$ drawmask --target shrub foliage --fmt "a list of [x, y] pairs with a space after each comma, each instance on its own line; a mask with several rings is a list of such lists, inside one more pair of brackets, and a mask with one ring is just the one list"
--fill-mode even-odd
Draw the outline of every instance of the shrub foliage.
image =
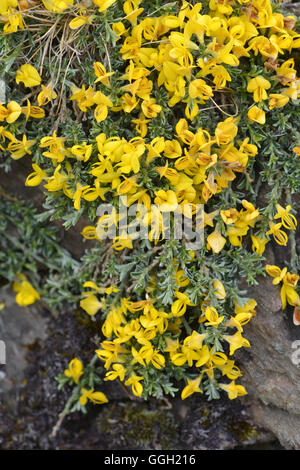
[[[0, 142], [2, 171], [10, 171], [12, 160], [28, 159], [33, 167], [25, 182], [26, 186], [41, 186], [45, 194], [44, 210], [39, 213], [31, 205], [26, 206], [10, 197], [1, 199], [1, 275], [13, 282], [17, 303], [26, 306], [41, 298], [52, 309], [79, 308], [86, 316], [100, 325], [97, 347], [89, 365], [74, 357], [58, 378], [59, 386], [75, 386], [63, 414], [73, 410], [85, 410], [86, 402], [105, 403], [107, 398], [101, 390], [100, 380], [122, 381], [136, 397], [173, 395], [180, 389], [182, 399], [200, 391], [210, 399], [218, 398], [225, 391], [231, 399], [247, 394], [239, 380], [242, 373], [233, 360], [236, 349], [251, 346], [245, 335], [246, 325], [256, 314], [256, 302], [239, 285], [242, 278], [250, 286], [256, 284], [258, 276], [267, 274], [279, 285], [283, 310], [289, 305], [297, 311], [300, 301], [297, 289], [298, 269], [295, 235], [297, 218], [292, 196], [298, 192], [300, 179], [299, 82], [296, 71], [300, 41], [297, 18], [280, 4], [266, 0], [154, 1], [142, 0], [3, 0], [0, 7], [0, 49], [1, 53]], [[58, 234], [49, 222], [59, 218], [67, 230], [75, 226], [82, 216], [90, 220], [81, 233], [87, 248], [82, 260], [76, 260], [61, 246]], [[175, 235], [176, 217], [183, 213], [193, 228], [203, 234], [203, 243], [195, 247], [186, 238]], [[284, 267], [266, 264], [265, 250], [268, 243], [289, 247], [290, 258]], [[18, 227], [19, 238], [8, 235], [11, 225]], [[38, 262], [46, 266], [41, 277]], [[105, 213], [101, 210], [109, 206], [112, 211]], [[122, 219], [126, 207], [128, 219]]]

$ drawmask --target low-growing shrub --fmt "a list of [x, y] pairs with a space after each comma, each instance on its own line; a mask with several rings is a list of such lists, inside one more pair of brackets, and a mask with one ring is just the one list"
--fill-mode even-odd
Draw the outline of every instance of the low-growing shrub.
[[[63, 309], [67, 305], [80, 310], [100, 325], [97, 347], [89, 365], [83, 364], [79, 357], [72, 360], [58, 378], [59, 386], [75, 386], [62, 416], [73, 410], [85, 410], [87, 402], [104, 403], [109, 400], [101, 390], [101, 381], [121, 381], [136, 397], [174, 395], [179, 389], [183, 400], [196, 392], [203, 392], [211, 400], [226, 392], [230, 400], [247, 393], [239, 382], [242, 372], [234, 362], [235, 351], [250, 344], [245, 335], [246, 325], [256, 314], [257, 299], [249, 298], [243, 284], [254, 285], [260, 275], [269, 274], [281, 288], [282, 308], [293, 306], [295, 324], [300, 303], [297, 285], [298, 262], [295, 237], [297, 222], [293, 199], [299, 188], [300, 166], [299, 100], [300, 82], [296, 72], [300, 42], [297, 17], [278, 3], [267, 0], [214, 0], [199, 2], [147, 0], [3, 0], [0, 7], [1, 90], [0, 127], [1, 164], [3, 171], [10, 171], [12, 160], [28, 159], [33, 169], [24, 183], [28, 186], [41, 186], [46, 195], [42, 213], [12, 200], [4, 202], [1, 221], [3, 276], [12, 281], [19, 305], [28, 305], [41, 298], [51, 309]], [[87, 248], [82, 260], [74, 260], [66, 250], [61, 248], [59, 238], [48, 222], [59, 218], [67, 230], [74, 226], [82, 216], [90, 221], [81, 233]], [[264, 256], [267, 243], [289, 247], [290, 259], [286, 266], [268, 265]], [[22, 240], [7, 236], [9, 224], [18, 225]], [[39, 261], [46, 266], [42, 281], [36, 266]]]

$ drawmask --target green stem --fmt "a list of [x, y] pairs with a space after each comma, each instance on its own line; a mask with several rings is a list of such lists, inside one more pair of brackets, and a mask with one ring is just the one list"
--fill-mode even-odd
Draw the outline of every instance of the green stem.
[[190, 326], [188, 324], [185, 318], [184, 317], [183, 315], [181, 318], [184, 326], [186, 330], [186, 332], [190, 335], [192, 334], [192, 330]]
[[[58, 420], [52, 430], [51, 435], [50, 433], [50, 438], [55, 438], [57, 433], [59, 430], [65, 418], [70, 412], [71, 406], [73, 403], [77, 398], [81, 388], [80, 384], [75, 387], [74, 388], [71, 395], [66, 403], [64, 408], [58, 417]], [[97, 354], [94, 354], [88, 365], [88, 367], [93, 367], [95, 364], [98, 358]]]

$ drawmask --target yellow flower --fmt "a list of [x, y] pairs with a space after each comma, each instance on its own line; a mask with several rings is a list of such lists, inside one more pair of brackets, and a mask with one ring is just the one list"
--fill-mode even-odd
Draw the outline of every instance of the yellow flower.
[[17, 291], [16, 300], [17, 304], [20, 306], [25, 306], [33, 304], [35, 301], [40, 299], [40, 295], [39, 294], [29, 282], [25, 279], [20, 279], [21, 282], [14, 282], [13, 284], [13, 288], [16, 293]]
[[215, 291], [215, 296], [221, 300], [225, 299], [226, 295], [226, 292], [224, 286], [222, 282], [216, 279], [216, 280], [213, 281], [212, 286], [214, 287]]
[[136, 97], [128, 93], [125, 93], [122, 97], [122, 102], [121, 106], [124, 111], [124, 112], [129, 113], [138, 105], [139, 101]]
[[177, 137], [179, 137], [185, 144], [189, 144], [193, 141], [195, 137], [193, 133], [188, 129], [188, 124], [186, 120], [182, 118], [177, 122], [176, 127]]
[[133, 26], [136, 24], [137, 20], [137, 16], [138, 16], [145, 10], [142, 8], [138, 8], [138, 6], [140, 2], [140, 0], [126, 0], [123, 5], [123, 9], [126, 15], [125, 19], [129, 21]]
[[178, 287], [183, 287], [187, 286], [190, 282], [190, 281], [186, 275], [185, 274], [183, 270], [177, 270], [176, 273], [175, 278], [176, 276], [176, 282]]
[[241, 313], [237, 313], [233, 318], [232, 316], [229, 318], [231, 319], [226, 322], [226, 326], [232, 327], [236, 327], [239, 332], [242, 332], [243, 330], [242, 326], [248, 323], [255, 314], [254, 314], [250, 312], [239, 312]]
[[47, 10], [52, 11], [57, 13], [61, 13], [62, 12], [66, 9], [73, 5], [74, 0], [42, 0], [42, 1], [44, 5]]
[[193, 306], [193, 305], [190, 301], [187, 295], [183, 293], [177, 291], [175, 294], [177, 298], [177, 300], [173, 302], [171, 309], [171, 311], [173, 315], [178, 317], [184, 315], [184, 314], [186, 310], [187, 306]]
[[266, 116], [264, 111], [257, 106], [255, 105], [250, 108], [248, 112], [248, 118], [252, 121], [256, 122], [260, 124], [265, 124], [266, 120]]
[[117, 1], [115, 0], [93, 0], [93, 3], [99, 7], [99, 12], [104, 12], [112, 5]]
[[113, 72], [106, 72], [106, 69], [103, 64], [99, 62], [95, 62], [93, 65], [95, 74], [97, 76], [97, 80], [96, 78], [95, 83], [100, 82], [107, 86], [108, 87], [110, 87], [109, 77], [113, 75], [115, 73]]
[[90, 240], [93, 239], [97, 239], [96, 232], [96, 227], [94, 226], [85, 226], [81, 232], [81, 235], [85, 238]]
[[96, 92], [95, 92], [91, 86], [90, 86], [86, 89], [84, 84], [80, 89], [74, 86], [71, 87], [72, 93], [73, 93], [71, 97], [70, 96], [70, 100], [74, 100], [77, 102], [78, 106], [81, 110], [85, 112], [91, 107], [95, 104], [94, 97]]
[[193, 330], [192, 334], [188, 336], [184, 339], [184, 343], [183, 347], [185, 348], [194, 349], [198, 351], [202, 350], [202, 345], [204, 340], [207, 336], [207, 333], [201, 333], [201, 334], [194, 330]]
[[58, 165], [55, 170], [53, 176], [47, 178], [47, 182], [44, 186], [48, 191], [52, 192], [61, 190], [64, 187], [68, 180], [68, 176], [65, 172], [60, 173], [61, 165]]
[[281, 228], [283, 224], [281, 223], [275, 224], [274, 222], [270, 221], [269, 222], [270, 230], [266, 232], [266, 235], [273, 235], [275, 241], [280, 245], [286, 246], [288, 241], [288, 237], [286, 233], [285, 232], [281, 230]]
[[29, 100], [27, 98], [27, 106], [22, 108], [22, 112], [24, 113], [26, 117], [26, 121], [31, 117], [38, 119], [41, 119], [45, 117], [45, 111], [41, 108], [37, 106], [32, 106]]
[[94, 389], [87, 390], [83, 388], [82, 390], [81, 388], [81, 395], [79, 401], [82, 406], [85, 406], [88, 400], [92, 401], [95, 404], [101, 404], [108, 403], [108, 400], [105, 394], [101, 392], [94, 392]]
[[6, 108], [1, 103], [0, 106], [0, 121], [2, 121], [6, 120], [7, 115], [8, 117], [8, 112]]
[[209, 305], [206, 309], [205, 314], [205, 316], [208, 321], [204, 324], [208, 326], [218, 327], [219, 324], [223, 322], [224, 316], [218, 316], [218, 312], [217, 311], [214, 307], [209, 307]]
[[110, 99], [104, 95], [104, 94], [99, 91], [96, 91], [93, 97], [93, 102], [97, 105], [94, 112], [94, 115], [97, 122], [101, 122], [105, 120], [108, 114], [108, 107], [112, 107], [113, 105]]
[[16, 102], [14, 101], [12, 101], [8, 103], [7, 108], [7, 114], [6, 119], [7, 123], [12, 123], [16, 121], [20, 115], [22, 111], [22, 109], [20, 105]]
[[191, 380], [192, 379], [187, 379], [187, 383], [188, 382], [186, 386], [182, 391], [181, 396], [182, 401], [194, 393], [202, 393], [202, 391], [199, 386], [202, 379], [202, 375], [201, 375], [196, 378], [197, 379]]
[[200, 367], [209, 362], [210, 358], [211, 358], [211, 354], [207, 345], [204, 345], [202, 349], [196, 352], [196, 362], [195, 366], [198, 367]]
[[84, 162], [88, 161], [92, 153], [92, 144], [88, 145], [87, 146], [86, 142], [84, 142], [80, 145], [75, 145], [71, 147], [71, 153], [75, 156], [78, 161], [84, 161]]
[[71, 360], [69, 364], [69, 368], [64, 371], [64, 373], [67, 377], [71, 377], [77, 385], [79, 382], [79, 380], [83, 373], [83, 367], [82, 362], [77, 358], [75, 358]]
[[208, 249], [212, 249], [213, 253], [219, 253], [223, 248], [226, 242], [226, 240], [221, 234], [218, 230], [216, 230], [210, 234], [207, 238], [207, 247]]
[[207, 85], [205, 81], [201, 79], [196, 79], [192, 81], [191, 81], [189, 85], [189, 96], [193, 99], [197, 98], [203, 100], [207, 100], [214, 95], [211, 86]]
[[153, 160], [156, 158], [160, 157], [162, 152], [164, 151], [165, 146], [165, 142], [163, 137], [157, 137], [152, 140], [150, 144], [146, 144], [146, 146], [148, 150], [148, 156], [147, 154], [146, 164], [148, 164]]
[[4, 22], [4, 26], [3, 31], [4, 34], [8, 34], [16, 32], [19, 28], [24, 30], [24, 24], [21, 12], [18, 11], [22, 9], [21, 7], [22, 3], [20, 1], [19, 6], [17, 0], [1, 0], [0, 9], [0, 14], [2, 17], [1, 22]]
[[56, 99], [57, 97], [57, 95], [50, 84], [46, 87], [43, 85], [41, 85], [42, 91], [38, 94], [37, 99], [39, 106], [43, 106], [50, 102], [51, 101]]
[[24, 133], [22, 140], [23, 141], [20, 141], [16, 139], [15, 140], [10, 142], [7, 149], [11, 154], [11, 158], [15, 160], [17, 160], [21, 158], [28, 153], [29, 155], [33, 152], [29, 149], [35, 144], [35, 140], [27, 140], [27, 138], [25, 134]]
[[231, 209], [223, 210], [220, 211], [220, 214], [224, 223], [229, 225], [234, 223], [238, 220], [239, 212], [234, 208]]
[[287, 229], [292, 230], [296, 230], [297, 225], [297, 221], [294, 215], [289, 213], [291, 209], [291, 206], [289, 205], [284, 209], [280, 204], [276, 204], [276, 206], [277, 212], [273, 219], [277, 219], [280, 218], [283, 226]]
[[165, 359], [163, 355], [161, 354], [156, 350], [152, 351], [152, 347], [151, 349], [151, 354], [146, 358], [146, 362], [148, 365], [151, 361], [151, 363], [155, 368], [159, 370], [165, 366]]
[[225, 335], [223, 336], [226, 341], [230, 344], [230, 355], [233, 355], [236, 350], [242, 347], [250, 347], [250, 344], [248, 340], [243, 337], [242, 336], [240, 331], [238, 331], [233, 335]]
[[229, 239], [229, 242], [234, 246], [242, 246], [242, 237], [246, 235], [248, 231], [248, 226], [244, 227], [230, 226], [226, 233]]
[[83, 199], [87, 200], [88, 201], [95, 201], [99, 196], [104, 202], [105, 200], [105, 192], [108, 190], [101, 187], [100, 186], [100, 182], [97, 178], [95, 181], [95, 186], [96, 187], [92, 188], [88, 186], [83, 190], [82, 195]]
[[72, 192], [67, 190], [67, 188], [64, 188], [64, 193], [74, 201], [74, 208], [78, 211], [80, 211], [81, 205], [81, 199], [83, 196], [84, 191], [89, 187], [88, 185], [82, 186], [79, 182], [78, 184], [77, 182], [75, 191]]
[[142, 103], [141, 107], [144, 114], [146, 118], [152, 118], [156, 117], [161, 110], [162, 109], [160, 105], [156, 104], [155, 99], [151, 98], [148, 100], [144, 100]]
[[94, 17], [94, 15], [87, 16], [83, 15], [81, 15], [72, 19], [69, 24], [70, 29], [74, 29], [73, 30], [77, 29], [86, 24], [92, 24], [92, 21]]
[[94, 316], [99, 310], [102, 306], [102, 304], [94, 294], [90, 294], [79, 302], [82, 309], [86, 311], [90, 316]]
[[52, 136], [46, 136], [41, 138], [40, 143], [40, 147], [43, 148], [49, 147], [49, 152], [43, 152], [43, 155], [53, 160], [57, 163], [58, 162], [62, 162], [65, 158], [66, 155], [68, 155], [68, 151], [65, 149], [64, 144], [65, 138], [63, 137], [57, 137], [56, 132], [57, 131], [54, 131]]
[[253, 235], [251, 235], [252, 245], [252, 251], [257, 253], [259, 255], [263, 254], [265, 250], [265, 247], [268, 242], [269, 241], [265, 238], [263, 238]]
[[232, 117], [228, 117], [225, 121], [218, 123], [217, 127], [215, 131], [215, 135], [217, 142], [218, 145], [226, 145], [230, 143], [235, 137], [237, 134], [238, 129], [236, 123], [236, 119]]
[[230, 400], [237, 398], [239, 396], [243, 396], [247, 394], [246, 389], [241, 385], [236, 385], [234, 380], [229, 384], [219, 384], [220, 388], [221, 388], [226, 391]]
[[[140, 135], [142, 138], [146, 136], [148, 131], [147, 123], [151, 122], [151, 119], [145, 119], [145, 116], [141, 113], [138, 119], [134, 119], [130, 121], [136, 124], [136, 130]], [[127, 111], [123, 108], [125, 112]]]
[[235, 301], [235, 305], [234, 312], [237, 314], [245, 312], [249, 312], [253, 314], [253, 317], [256, 313], [255, 312], [256, 305], [257, 307], [257, 301], [256, 303], [255, 299], [250, 299], [247, 303], [243, 304], [242, 305], [236, 302]]
[[208, 336], [205, 332], [201, 334], [194, 330], [191, 335], [187, 336], [184, 340], [183, 344], [180, 348], [181, 352], [174, 351], [170, 354], [170, 358], [173, 364], [179, 366], [183, 365], [187, 362], [191, 368], [195, 359], [197, 362], [197, 367], [208, 361], [207, 353], [208, 349], [206, 345], [202, 347], [203, 340]]
[[112, 28], [113, 32], [119, 37], [114, 40], [118, 41], [123, 34], [127, 31], [123, 23], [121, 22], [116, 22], [118, 23], [113, 23]]
[[210, 74], [214, 77], [213, 82], [216, 86], [216, 90], [223, 89], [226, 85], [227, 81], [231, 82], [231, 77], [227, 70], [221, 65], [217, 65], [212, 68]]
[[283, 280], [284, 284], [288, 285], [292, 287], [296, 287], [299, 279], [299, 275], [295, 274], [294, 274], [287, 272]]
[[123, 365], [119, 364], [113, 364], [112, 367], [113, 370], [107, 372], [105, 376], [104, 381], [111, 380], [111, 381], [116, 379], [118, 378], [122, 381], [124, 381], [126, 371]]
[[161, 212], [173, 212], [177, 209], [178, 205], [177, 197], [175, 192], [171, 190], [163, 191], [165, 190], [160, 190], [158, 191], [154, 191], [156, 196], [154, 200], [154, 203], [158, 205]]
[[4, 151], [6, 150], [1, 144], [5, 142], [5, 139], [7, 139], [11, 142], [15, 142], [16, 140], [13, 134], [5, 129], [7, 128], [3, 126], [0, 126], [0, 145], [0, 150]]
[[167, 140], [165, 141], [164, 154], [167, 158], [174, 159], [176, 159], [182, 155], [182, 149], [180, 143], [175, 139], [173, 140]]
[[133, 394], [136, 396], [141, 396], [141, 395], [143, 391], [143, 387], [141, 383], [140, 382], [145, 378], [133, 375], [125, 382], [126, 387], [131, 385]]
[[265, 269], [268, 275], [269, 275], [274, 278], [272, 282], [275, 285], [279, 284], [283, 279], [287, 272], [287, 268], [286, 267], [281, 270], [280, 268], [275, 265], [266, 265]]
[[114, 238], [113, 241], [112, 247], [117, 251], [118, 251], [122, 250], [126, 248], [133, 249], [132, 238], [124, 232], [122, 232], [121, 235]]
[[253, 97], [255, 102], [260, 102], [268, 98], [268, 96], [266, 90], [270, 89], [271, 87], [271, 83], [266, 79], [262, 76], [257, 76], [249, 81], [248, 83], [247, 90], [249, 92], [253, 92]]
[[40, 85], [41, 81], [41, 78], [38, 72], [33, 66], [29, 64], [26, 64], [21, 66], [19, 70], [17, 70], [16, 77], [16, 83], [18, 84], [22, 81], [26, 87], [34, 87]]
[[275, 108], [280, 108], [285, 106], [288, 102], [290, 98], [289, 97], [289, 96], [282, 94], [270, 94], [269, 107], [270, 111], [271, 110]]
[[34, 171], [33, 173], [29, 174], [25, 182], [25, 185], [28, 186], [37, 186], [44, 180], [42, 179], [46, 179], [47, 175], [45, 171], [40, 168], [37, 164], [33, 163], [32, 166], [32, 167]]
[[284, 282], [281, 288], [280, 294], [281, 298], [282, 306], [283, 311], [286, 307], [287, 303], [292, 306], [294, 306], [299, 305], [299, 301], [300, 301], [299, 297], [295, 289], [290, 285]]

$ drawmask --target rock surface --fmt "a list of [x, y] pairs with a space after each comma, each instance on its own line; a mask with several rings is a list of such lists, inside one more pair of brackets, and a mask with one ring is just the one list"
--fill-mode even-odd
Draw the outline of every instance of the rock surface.
[[6, 405], [11, 409], [15, 410], [17, 406], [16, 395], [18, 391], [18, 387], [22, 382], [25, 376], [25, 370], [28, 364], [26, 358], [27, 346], [33, 344], [36, 339], [44, 340], [46, 337], [46, 319], [41, 316], [38, 304], [28, 307], [19, 307], [15, 301], [15, 295], [10, 288], [2, 288], [0, 292], [0, 302], [4, 304], [4, 308], [0, 312], [0, 339], [5, 342], [6, 356], [6, 365], [2, 368], [0, 378], [0, 394], [2, 393], [5, 398]]
[[[300, 450], [300, 341], [300, 327], [293, 324], [293, 308], [289, 307], [285, 310], [281, 310], [280, 290], [278, 286], [273, 286], [271, 277], [259, 278], [259, 284], [252, 288], [248, 293], [259, 302], [256, 310], [257, 314], [245, 327], [244, 333], [251, 345], [250, 350], [241, 350], [236, 356], [244, 375], [241, 382], [246, 386], [249, 395], [252, 399], [252, 411], [255, 422], [274, 433], [285, 448]], [[279, 263], [280, 254], [268, 249], [266, 253], [267, 264], [276, 264], [280, 266], [285, 265]], [[297, 358], [297, 348], [299, 353]]]
[[109, 398], [109, 403], [101, 406], [90, 405], [86, 417], [80, 413], [74, 413], [66, 418], [55, 439], [49, 437], [69, 396], [68, 388], [58, 391], [55, 377], [64, 370], [73, 357], [79, 357], [85, 365], [91, 356], [94, 346], [91, 339], [99, 326], [93, 322], [87, 325], [82, 317], [66, 312], [55, 318], [47, 311], [39, 310], [36, 305], [25, 308], [18, 307], [15, 303], [15, 296], [13, 292], [1, 289], [0, 298], [6, 302], [6, 306], [0, 314], [0, 337], [6, 340], [8, 352], [6, 366], [1, 366], [4, 379], [0, 380], [0, 447], [4, 449], [92, 449], [115, 450], [129, 449], [168, 450], [193, 450], [246, 448], [263, 446], [268, 449], [278, 448], [278, 443], [272, 433], [265, 431], [263, 426], [259, 426], [254, 422], [248, 397], [233, 401], [226, 399], [209, 402], [203, 396], [194, 396], [183, 403], [180, 398], [165, 400], [150, 400], [146, 402], [133, 399], [118, 384], [106, 382], [101, 385], [101, 389]]

